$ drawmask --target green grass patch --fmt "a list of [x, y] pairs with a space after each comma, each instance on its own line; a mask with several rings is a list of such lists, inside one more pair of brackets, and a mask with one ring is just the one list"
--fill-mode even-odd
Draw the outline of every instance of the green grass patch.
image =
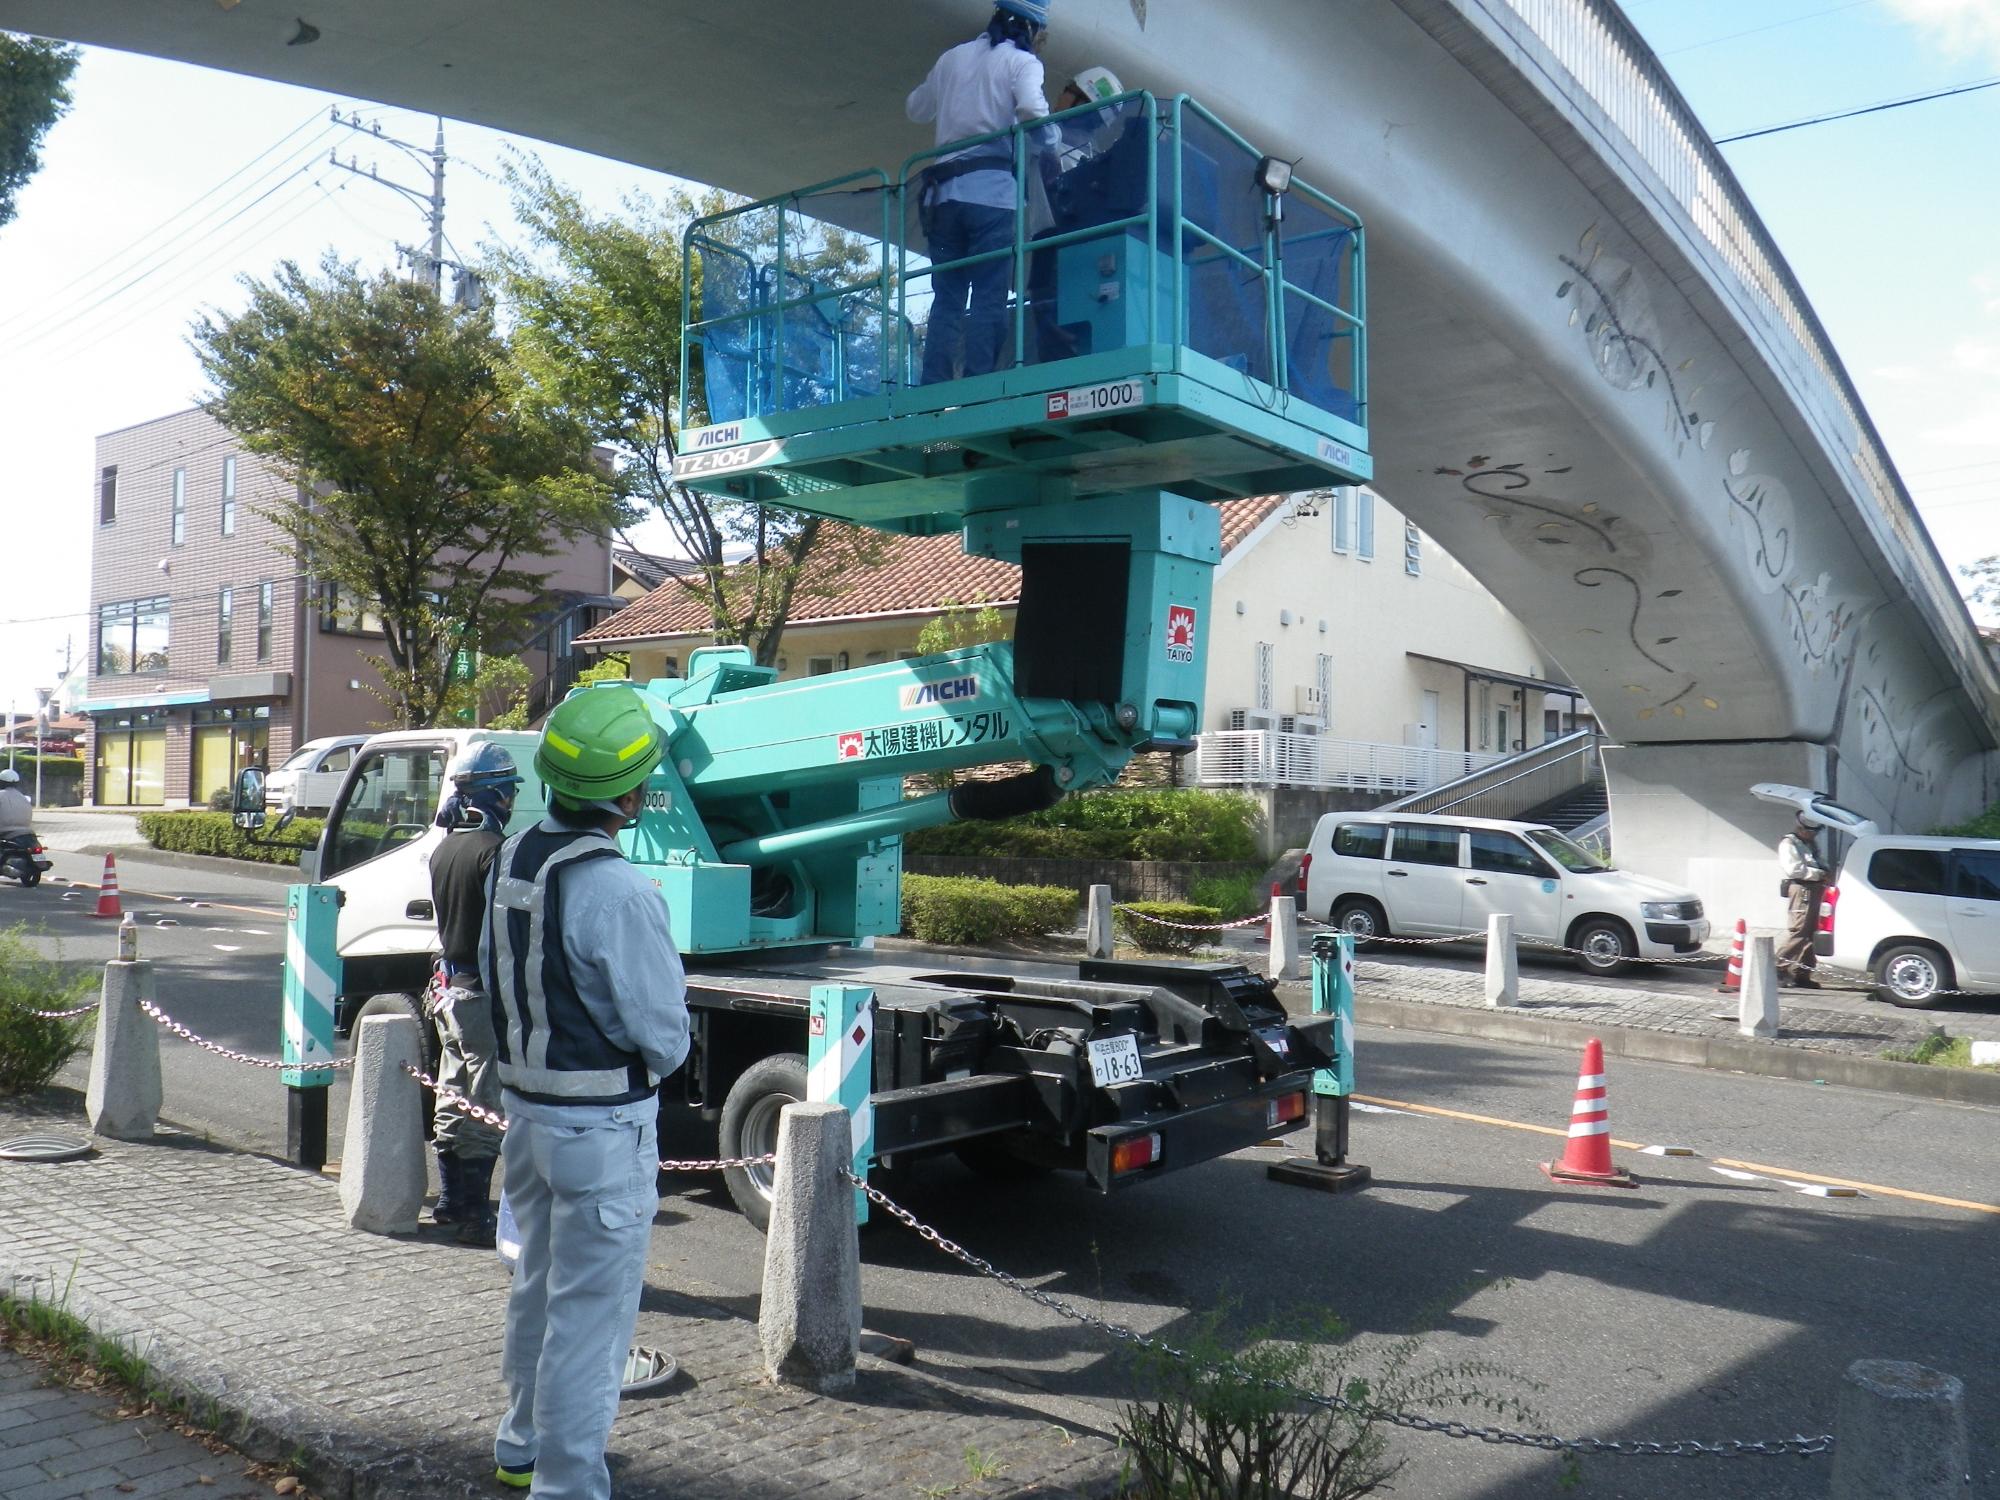
[[93, 974], [39, 955], [28, 941], [29, 928], [18, 926], [0, 932], [0, 1096], [33, 1093], [47, 1086], [61, 1068], [82, 1049], [93, 1022], [91, 1015], [54, 1020], [34, 1012], [68, 1010], [84, 1004], [97, 984]]
[[[1932, 1032], [1914, 1047], [1885, 1049], [1880, 1055], [1884, 1059], [1927, 1066], [1958, 1068], [1974, 1067], [1971, 1057], [1971, 1042], [1969, 1038], [1951, 1036], [1940, 1028]], [[1981, 1064], [1982, 1068], [1993, 1069], [1993, 1064]]]

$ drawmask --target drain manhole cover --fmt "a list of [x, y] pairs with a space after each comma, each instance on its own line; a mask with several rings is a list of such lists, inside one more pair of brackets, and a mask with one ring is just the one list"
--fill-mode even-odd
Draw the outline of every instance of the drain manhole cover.
[[630, 1351], [623, 1375], [620, 1396], [627, 1397], [645, 1395], [661, 1390], [672, 1381], [678, 1372], [678, 1361], [669, 1353], [634, 1344]]
[[51, 1135], [31, 1135], [0, 1142], [0, 1160], [39, 1162], [60, 1162], [79, 1158], [92, 1154], [95, 1148], [86, 1140], [74, 1137]]

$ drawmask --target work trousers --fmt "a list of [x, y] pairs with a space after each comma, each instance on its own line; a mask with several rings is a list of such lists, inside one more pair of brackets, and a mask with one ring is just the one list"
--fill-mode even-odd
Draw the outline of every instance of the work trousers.
[[[975, 265], [936, 272], [933, 277], [933, 303], [927, 324], [921, 376], [924, 385], [996, 370], [1007, 329], [1008, 299], [1012, 281], [1012, 257], [998, 255]], [[999, 250], [1011, 243], [1014, 214], [1008, 209], [948, 200], [934, 205], [926, 247], [933, 264]]]
[[610, 1478], [604, 1455], [635, 1325], [657, 1199], [656, 1101], [575, 1109], [578, 1124], [550, 1123], [568, 1110], [522, 1103], [509, 1093], [508, 1126], [502, 1156], [505, 1190], [522, 1243], [507, 1312], [502, 1368], [509, 1402], [494, 1442], [497, 1463], [509, 1468], [535, 1467], [531, 1495], [542, 1500], [610, 1500]]
[[1795, 881], [1790, 882], [1786, 934], [1776, 952], [1777, 968], [1781, 982], [1794, 983], [1811, 975], [1818, 961], [1812, 942], [1817, 930], [1824, 884]]
[[[495, 1060], [496, 1043], [491, 1001], [483, 991], [453, 985], [444, 989], [432, 1012], [442, 1042], [437, 1082], [495, 1115], [503, 1108]], [[501, 1131], [458, 1108], [442, 1105], [435, 1111], [432, 1138], [438, 1151], [449, 1151], [461, 1160], [490, 1160], [500, 1155]]]

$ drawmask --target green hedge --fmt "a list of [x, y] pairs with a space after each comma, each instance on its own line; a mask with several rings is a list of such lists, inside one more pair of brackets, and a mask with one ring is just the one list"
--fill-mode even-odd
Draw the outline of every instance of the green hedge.
[[[1114, 915], [1117, 932], [1133, 946], [1147, 952], [1166, 953], [1190, 952], [1213, 941], [1216, 934], [1206, 931], [1190, 931], [1158, 924], [1168, 922], [1204, 926], [1220, 923], [1223, 915], [1218, 908], [1190, 903], [1153, 901], [1125, 903], [1116, 908]], [[1153, 917], [1159, 921], [1145, 921], [1141, 917]]]
[[1076, 892], [1059, 887], [1006, 885], [983, 879], [904, 875], [902, 882], [903, 932], [921, 941], [975, 946], [1000, 939], [1036, 937], [1071, 927], [1080, 903]]
[[2000, 804], [1996, 804], [1974, 819], [1958, 825], [1936, 830], [1939, 835], [1954, 837], [1967, 837], [1987, 839], [2000, 839]]
[[190, 811], [146, 813], [139, 815], [139, 831], [152, 847], [170, 851], [216, 856], [276, 865], [297, 866], [300, 844], [310, 847], [318, 842], [323, 826], [322, 819], [300, 817], [274, 836], [268, 827], [259, 836], [277, 838], [285, 847], [272, 847], [251, 843], [226, 813]]
[[[45, 782], [52, 780], [81, 780], [85, 770], [84, 762], [79, 756], [50, 753], [41, 757], [42, 771]], [[31, 785], [35, 778], [36, 754], [31, 750], [16, 750], [10, 758], [7, 752], [0, 750], [0, 769], [11, 763], [20, 776], [24, 785]]]
[[1258, 859], [1259, 805], [1249, 795], [1188, 789], [1094, 791], [1064, 799], [1051, 809], [998, 822], [964, 821], [907, 834], [904, 845], [910, 852], [937, 855], [1230, 862]]

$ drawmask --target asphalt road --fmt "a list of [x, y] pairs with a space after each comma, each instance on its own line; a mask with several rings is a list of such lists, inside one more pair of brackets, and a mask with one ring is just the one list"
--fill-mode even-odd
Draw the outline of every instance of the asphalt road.
[[[1864, 1355], [1914, 1358], [1967, 1378], [1976, 1494], [2000, 1484], [1999, 1320], [1991, 1285], [2000, 1256], [2000, 1112], [1658, 1065], [1617, 1062], [1610, 1079], [1612, 1129], [1621, 1139], [1694, 1147], [1699, 1159], [1620, 1158], [1643, 1179], [1636, 1190], [1555, 1188], [1535, 1167], [1562, 1145], [1551, 1136], [1455, 1116], [1475, 1115], [1554, 1130], [1566, 1125], [1577, 1066], [1575, 1055], [1363, 1027], [1358, 1070], [1364, 1096], [1422, 1108], [1356, 1113], [1352, 1155], [1376, 1174], [1366, 1191], [1332, 1198], [1266, 1180], [1275, 1149], [1255, 1148], [1103, 1199], [1070, 1178], [996, 1187], [949, 1160], [927, 1163], [891, 1186], [925, 1221], [1038, 1288], [1144, 1332], [1183, 1338], [1200, 1315], [1218, 1311], [1230, 1338], [1259, 1326], [1300, 1333], [1337, 1314], [1352, 1335], [1336, 1347], [1376, 1369], [1387, 1345], [1416, 1337], [1418, 1364], [1482, 1362], [1477, 1389], [1528, 1401], [1542, 1430], [1624, 1438], [1765, 1438], [1830, 1431], [1840, 1370]], [[877, 1226], [863, 1240], [868, 1326], [915, 1340], [923, 1363], [960, 1384], [1031, 1401], [1062, 1419], [1108, 1430], [1133, 1379], [1119, 1346], [956, 1264], [897, 1225]], [[128, 909], [178, 923], [144, 930], [164, 1007], [202, 1035], [261, 1057], [277, 1052], [282, 882], [121, 861]], [[650, 1280], [754, 1312], [763, 1248], [712, 1179], [698, 1179], [662, 1201]], [[1827, 1490], [1827, 1458], [1604, 1458], [1584, 1463], [1585, 1496], [1818, 1497]], [[237, 1144], [282, 1155], [285, 1099], [275, 1077], [162, 1038], [168, 1117]], [[1443, 1437], [1401, 1436], [1402, 1493], [1480, 1500], [1555, 1494], [1558, 1468], [1550, 1457]], [[112, 949], [111, 928], [51, 881], [31, 893], [0, 885], [0, 924], [38, 919], [71, 958], [100, 962]], [[1808, 1197], [1805, 1174], [1870, 1183], [1858, 1199]], [[98, 861], [63, 855], [56, 874], [94, 880]], [[332, 1124], [337, 1148], [344, 1103], [336, 1093]]]

